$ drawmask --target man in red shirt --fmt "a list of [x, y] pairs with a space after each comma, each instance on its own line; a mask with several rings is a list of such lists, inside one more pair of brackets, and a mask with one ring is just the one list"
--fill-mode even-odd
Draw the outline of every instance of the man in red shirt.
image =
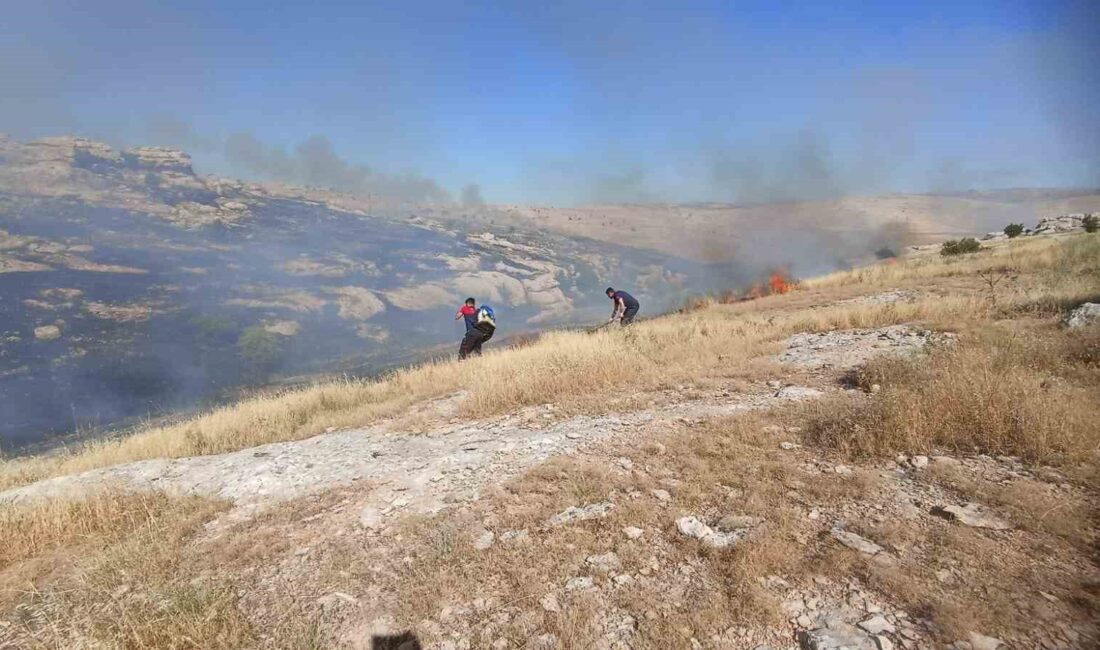
[[475, 299], [470, 297], [465, 300], [464, 305], [460, 307], [455, 316], [456, 321], [461, 318], [465, 319], [466, 332], [469, 332], [476, 324], [476, 316], [477, 312]]

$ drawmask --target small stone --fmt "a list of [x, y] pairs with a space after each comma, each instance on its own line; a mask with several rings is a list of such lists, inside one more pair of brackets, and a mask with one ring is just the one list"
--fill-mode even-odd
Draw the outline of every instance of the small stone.
[[788, 386], [778, 390], [774, 396], [781, 399], [785, 399], [793, 401], [799, 401], [821, 397], [824, 393], [817, 389], [807, 387], [793, 386]]
[[565, 434], [565, 438], [573, 440], [578, 439], [582, 437], [581, 434], [576, 432], [570, 431]]
[[608, 552], [603, 554], [590, 556], [586, 559], [586, 563], [597, 570], [605, 573], [617, 569], [621, 566], [621, 562], [614, 552]]
[[835, 529], [831, 531], [832, 536], [846, 546], [865, 554], [871, 555], [875, 555], [883, 551], [882, 547], [854, 533], [839, 529]]
[[811, 618], [804, 614], [797, 617], [796, 622], [797, 625], [802, 628], [807, 629], [811, 628], [813, 626], [813, 622]]
[[572, 506], [550, 518], [547, 522], [550, 527], [555, 527], [576, 521], [582, 521], [597, 518], [604, 518], [614, 508], [614, 504], [610, 502], [599, 502], [580, 507]]
[[635, 581], [632, 575], [626, 574], [618, 574], [613, 579], [614, 583], [618, 586], [627, 586], [632, 585]]
[[928, 466], [929, 462], [929, 457], [922, 455], [915, 455], [910, 460], [910, 464], [916, 469], [922, 469]]
[[476, 550], [487, 550], [493, 545], [495, 537], [494, 532], [487, 530], [483, 530], [474, 540], [473, 545]]
[[383, 527], [383, 516], [380, 510], [371, 506], [367, 506], [360, 511], [359, 520], [360, 524], [365, 528], [377, 531]]
[[933, 508], [932, 513], [939, 516], [957, 521], [967, 526], [999, 530], [1010, 530], [1012, 526], [991, 514], [978, 504], [974, 503], [969, 503], [964, 506], [953, 505]]
[[644, 533], [643, 529], [631, 526], [629, 526], [622, 529], [627, 538], [634, 540], [640, 538]]
[[742, 537], [742, 532], [719, 532], [712, 529], [696, 517], [686, 516], [677, 520], [677, 526], [682, 535], [698, 539], [705, 544], [713, 548], [725, 548], [734, 544]]
[[877, 650], [893, 650], [894, 646], [893, 642], [887, 637], [883, 635], [876, 635], [874, 638], [877, 648]]
[[513, 530], [504, 532], [500, 536], [500, 541], [503, 543], [522, 543], [529, 540], [529, 532], [525, 529], [520, 530]]
[[1063, 321], [1065, 326], [1072, 329], [1083, 328], [1091, 324], [1100, 322], [1100, 303], [1084, 303], [1066, 315]]
[[539, 602], [543, 609], [548, 612], [557, 613], [561, 611], [560, 603], [554, 594], [547, 594], [541, 598]]
[[845, 465], [836, 465], [833, 469], [834, 472], [839, 475], [851, 475], [853, 470], [849, 467]]
[[59, 339], [62, 333], [60, 328], [56, 325], [47, 325], [34, 328], [34, 338], [41, 341], [53, 341]]
[[620, 467], [621, 467], [625, 470], [631, 470], [633, 467], [633, 462], [629, 459], [624, 457], [620, 457], [617, 461]]
[[876, 383], [871, 385], [869, 391], [870, 389], [870, 393], [875, 394], [880, 392], [881, 390], [881, 385]]
[[593, 588], [594, 584], [593, 578], [585, 576], [586, 577], [576, 577], [572, 578], [567, 582], [565, 587], [568, 591], [585, 590]]
[[819, 508], [813, 508], [807, 515], [807, 519], [815, 520], [819, 519], [821, 514]]
[[651, 490], [651, 494], [659, 501], [666, 502], [670, 501], [671, 497], [670, 493], [668, 491], [661, 489], [655, 489]]
[[995, 650], [1003, 644], [1003, 640], [983, 635], [979, 633], [971, 631], [968, 636], [968, 640], [973, 650]]
[[796, 449], [801, 446], [797, 444], [789, 441], [784, 441], [779, 443], [779, 447], [784, 450], [792, 450]]
[[895, 632], [896, 628], [883, 616], [880, 614], [869, 618], [859, 623], [859, 627], [871, 634], [876, 635], [886, 632], [891, 633]]
[[551, 633], [546, 633], [537, 637], [532, 645], [533, 648], [539, 650], [548, 650], [557, 646], [557, 639], [555, 635]]

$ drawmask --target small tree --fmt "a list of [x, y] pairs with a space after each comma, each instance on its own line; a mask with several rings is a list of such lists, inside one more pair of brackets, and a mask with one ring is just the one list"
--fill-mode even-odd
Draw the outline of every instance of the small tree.
[[1089, 214], [1083, 218], [1082, 222], [1085, 232], [1090, 233], [1094, 233], [1100, 230], [1100, 217], [1095, 214]]
[[981, 245], [976, 239], [967, 237], [960, 240], [949, 240], [944, 242], [941, 247], [941, 255], [946, 256], [950, 256], [971, 253], [981, 250]]
[[1015, 223], [1010, 223], [1005, 227], [1003, 231], [1006, 236], [1011, 239], [1019, 236], [1024, 232], [1024, 228], [1023, 224]]
[[259, 379], [269, 373], [281, 356], [283, 352], [278, 335], [268, 331], [259, 325], [246, 328], [242, 331], [237, 343], [238, 351], [245, 365], [247, 373], [254, 379]]

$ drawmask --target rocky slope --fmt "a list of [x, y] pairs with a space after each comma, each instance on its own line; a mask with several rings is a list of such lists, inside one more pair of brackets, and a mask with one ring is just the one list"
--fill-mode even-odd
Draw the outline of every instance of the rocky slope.
[[0, 137], [0, 331], [0, 448], [10, 449], [49, 432], [63, 432], [212, 399], [234, 387], [283, 375], [324, 371], [369, 372], [456, 341], [462, 330], [450, 317], [460, 300], [469, 294], [498, 308], [502, 337], [532, 328], [593, 321], [606, 312], [603, 287], [619, 283], [635, 289], [649, 311], [681, 301], [684, 291], [734, 284], [747, 276], [733, 265], [704, 265], [666, 255], [525, 228], [465, 223], [456, 212], [436, 219], [430, 206], [402, 206], [318, 190], [259, 185], [195, 175], [187, 153], [150, 146], [119, 152], [102, 143], [75, 138], [51, 138], [24, 144]]

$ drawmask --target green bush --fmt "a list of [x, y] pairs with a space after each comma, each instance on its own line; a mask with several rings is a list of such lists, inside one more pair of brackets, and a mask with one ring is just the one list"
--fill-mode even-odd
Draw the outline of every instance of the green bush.
[[1005, 227], [1003, 231], [1006, 236], [1011, 239], [1020, 236], [1024, 231], [1024, 225], [1017, 223], [1010, 223]]
[[267, 331], [261, 326], [256, 325], [243, 329], [237, 343], [239, 353], [246, 365], [247, 371], [255, 377], [261, 377], [269, 372], [284, 353], [278, 335]]
[[941, 255], [947, 256], [971, 253], [981, 250], [981, 245], [976, 239], [967, 237], [959, 240], [949, 240], [944, 242], [941, 247]]
[[1082, 222], [1085, 232], [1094, 233], [1100, 230], [1100, 217], [1094, 214], [1085, 215]]

